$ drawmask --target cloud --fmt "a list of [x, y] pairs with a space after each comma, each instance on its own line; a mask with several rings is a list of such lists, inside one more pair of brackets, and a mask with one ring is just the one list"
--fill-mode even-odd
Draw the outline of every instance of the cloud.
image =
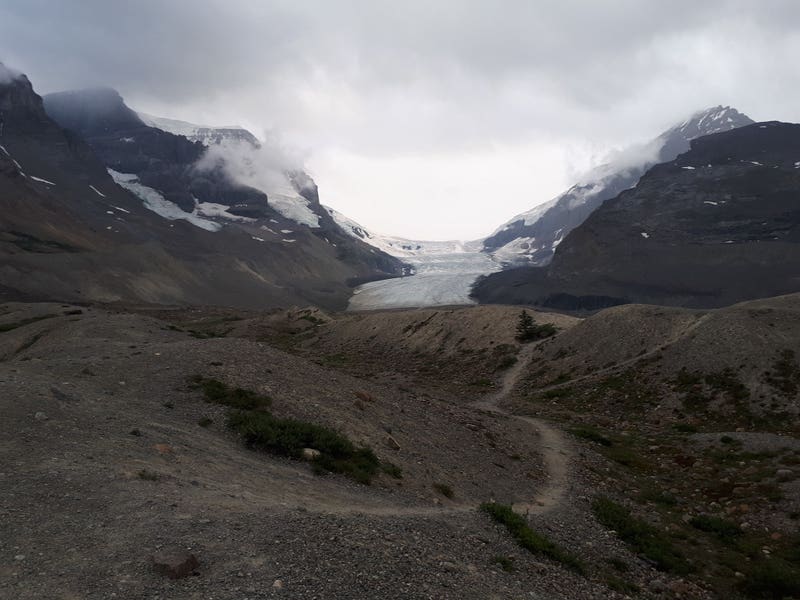
[[22, 74], [14, 69], [6, 66], [2, 63], [0, 63], [0, 84], [6, 84], [10, 83], [21, 76]]
[[[793, 0], [727, 0], [651, 2], [636, 0], [511, 0], [363, 1], [219, 0], [121, 3], [95, 0], [68, 3], [43, 0], [7, 0], [0, 5], [0, 56], [26, 72], [40, 92], [105, 84], [117, 88], [133, 107], [150, 113], [198, 122], [239, 123], [254, 131], [279, 130], [285, 142], [310, 152], [306, 161], [319, 182], [325, 202], [331, 194], [340, 204], [334, 206], [371, 227], [409, 236], [419, 233], [431, 195], [458, 206], [464, 237], [476, 236], [572, 184], [568, 153], [581, 171], [612, 149], [651, 138], [701, 107], [730, 103], [757, 120], [800, 121], [800, 71], [789, 57], [800, 55], [800, 4]], [[495, 173], [497, 199], [486, 207], [482, 159], [487, 166], [524, 163], [528, 172]], [[449, 197], [436, 172], [459, 173], [458, 198]], [[394, 193], [417, 178], [418, 198]], [[367, 163], [380, 171], [381, 177], [359, 171]], [[417, 175], [404, 169], [416, 162], [424, 169]]]
[[301, 156], [282, 145], [271, 135], [267, 140], [257, 147], [245, 140], [226, 140], [210, 146], [195, 166], [199, 171], [220, 170], [234, 182], [260, 190], [267, 195], [269, 204], [284, 216], [312, 227], [319, 227], [319, 218], [309, 207], [309, 201], [301, 195], [302, 188], [310, 183], [304, 178], [298, 178], [295, 173], [304, 169]]

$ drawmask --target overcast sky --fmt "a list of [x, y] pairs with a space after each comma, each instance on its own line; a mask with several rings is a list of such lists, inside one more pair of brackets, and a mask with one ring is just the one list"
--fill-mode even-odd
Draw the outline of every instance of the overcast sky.
[[285, 0], [74, 0], [4, 0], [0, 5], [0, 60], [28, 74], [39, 93], [96, 85], [114, 86], [136, 110], [207, 124], [241, 124], [297, 153], [320, 187], [321, 200], [376, 231], [421, 239], [472, 239], [485, 236], [510, 217], [547, 200], [569, 186], [578, 173], [598, 163], [609, 150], [652, 137], [697, 109], [719, 104], [732, 105], [757, 120], [800, 121], [800, 3], [795, 0], [650, 0], [485, 0]]

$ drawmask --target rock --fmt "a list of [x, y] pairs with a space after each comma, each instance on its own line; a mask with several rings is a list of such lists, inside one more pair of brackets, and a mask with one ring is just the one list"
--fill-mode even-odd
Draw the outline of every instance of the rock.
[[153, 447], [158, 453], [163, 455], [166, 454], [170, 454], [174, 452], [173, 448], [167, 444], [160, 443], [153, 446]]
[[186, 577], [192, 574], [198, 568], [199, 563], [195, 555], [179, 548], [173, 548], [160, 551], [151, 557], [154, 570], [158, 573], [173, 579], [177, 579]]
[[388, 447], [394, 450], [400, 450], [400, 445], [392, 435], [387, 435], [385, 439], [385, 442]]
[[302, 456], [303, 460], [310, 461], [315, 460], [321, 456], [321, 451], [311, 448], [303, 448], [302, 452]]
[[282, 580], [278, 579], [276, 579], [273, 583], [272, 588], [275, 589], [281, 589], [283, 588], [283, 584]]
[[18, 561], [22, 561], [25, 559], [25, 555], [21, 554], [19, 554], [14, 556], [14, 560]]
[[38, 421], [44, 421], [48, 420], [48, 416], [46, 413], [42, 412], [36, 412], [34, 416], [34, 418]]
[[781, 468], [776, 471], [776, 475], [778, 479], [784, 481], [793, 478], [793, 472], [791, 469], [787, 469]]

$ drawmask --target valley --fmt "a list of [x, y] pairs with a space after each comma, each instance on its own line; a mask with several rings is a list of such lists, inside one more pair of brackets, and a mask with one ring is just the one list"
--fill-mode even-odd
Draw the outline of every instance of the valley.
[[[194, 86], [143, 85], [140, 79], [105, 73], [119, 88], [93, 86], [100, 74], [46, 82], [42, 96], [25, 73], [0, 65], [0, 600], [106, 600], [417, 599], [440, 600], [782, 600], [800, 596], [800, 124], [755, 120], [726, 104], [685, 113], [685, 99], [669, 107], [614, 98], [599, 113], [563, 100], [542, 106], [526, 86], [503, 78], [465, 87], [442, 56], [435, 87], [458, 90], [457, 101], [414, 103], [423, 55], [373, 63], [375, 73], [403, 65], [402, 85], [351, 93], [347, 80], [371, 81], [369, 62], [349, 53], [346, 67], [327, 73], [322, 60], [303, 64], [304, 79], [247, 99], [225, 83], [250, 48], [212, 75], [203, 63]], [[361, 216], [418, 231], [457, 226], [453, 236], [488, 226], [481, 239], [438, 241], [378, 233], [323, 202], [328, 197], [364, 211]], [[288, 6], [282, 31], [258, 55], [295, 51], [308, 21], [290, 19]], [[601, 79], [569, 77], [583, 102], [617, 86], [608, 73]], [[488, 108], [524, 112], [506, 125], [503, 143], [492, 138]], [[283, 143], [279, 134], [284, 119], [302, 148]], [[379, 34], [413, 21], [415, 48], [420, 16], [408, 15]], [[198, 54], [210, 64], [218, 27]], [[456, 108], [476, 112], [439, 130]], [[622, 106], [633, 115], [613, 125], [607, 117]], [[327, 98], [318, 91], [333, 81], [343, 86]], [[398, 127], [392, 139], [380, 136], [381, 127]], [[306, 146], [316, 139], [323, 147], [317, 156]]]
[[[0, 595], [17, 598], [60, 597], [205, 597], [209, 594], [346, 598], [386, 593], [395, 597], [682, 598], [753, 597], [793, 585], [794, 526], [800, 512], [797, 471], [800, 433], [797, 427], [799, 297], [788, 296], [707, 312], [642, 306], [612, 308], [585, 319], [552, 313], [533, 313], [536, 323], [554, 325], [555, 335], [521, 345], [514, 337], [520, 308], [499, 306], [333, 313], [313, 308], [269, 311], [129, 305], [7, 304], [0, 309], [0, 383], [4, 396], [3, 453], [2, 540], [17, 559], [2, 566]], [[191, 382], [197, 378], [268, 397], [269, 415], [333, 428], [361, 447], [371, 448], [384, 466], [364, 485], [343, 474], [316, 473], [302, 460], [249, 449], [232, 425], [232, 411]], [[198, 576], [174, 581], [154, 577], [147, 562], [150, 552], [173, 546], [190, 549], [199, 559]], [[531, 555], [478, 507], [511, 505], [547, 543]]]

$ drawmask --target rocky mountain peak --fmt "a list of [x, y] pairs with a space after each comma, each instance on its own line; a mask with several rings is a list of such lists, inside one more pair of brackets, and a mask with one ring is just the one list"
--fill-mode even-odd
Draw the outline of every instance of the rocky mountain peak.
[[32, 122], [38, 122], [47, 119], [42, 104], [42, 99], [35, 92], [31, 83], [25, 75], [0, 63], [0, 121], [5, 122], [5, 126], [11, 125], [14, 129], [27, 130]]
[[127, 106], [117, 90], [107, 87], [99, 87], [48, 94], [44, 98], [44, 104], [48, 114], [61, 125], [69, 129], [80, 132], [84, 135], [97, 135], [112, 131], [120, 131], [141, 128], [144, 124], [137, 114]]
[[681, 124], [661, 135], [665, 137], [672, 133], [678, 133], [687, 139], [693, 139], [704, 135], [708, 135], [741, 127], [754, 123], [748, 116], [729, 106], [718, 105], [695, 113]]

